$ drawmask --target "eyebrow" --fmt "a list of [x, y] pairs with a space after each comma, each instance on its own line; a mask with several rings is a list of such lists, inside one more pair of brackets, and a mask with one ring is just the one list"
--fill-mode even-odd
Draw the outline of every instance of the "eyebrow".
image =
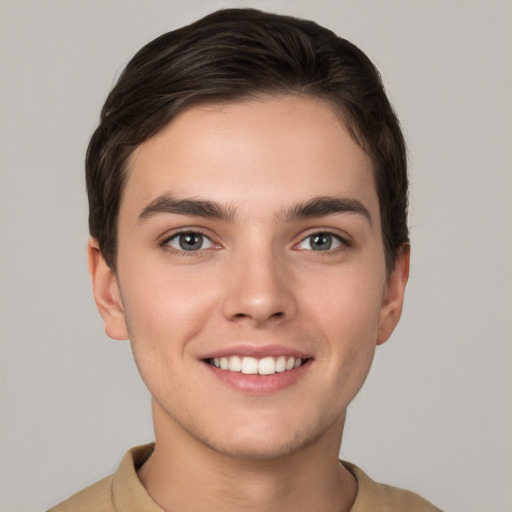
[[[215, 202], [190, 198], [178, 199], [174, 198], [168, 194], [163, 194], [152, 201], [142, 210], [139, 216], [139, 221], [146, 219], [159, 214], [173, 214], [211, 218], [231, 223], [235, 218], [236, 208], [230, 206], [226, 207]], [[282, 212], [278, 216], [289, 222], [301, 219], [322, 217], [340, 213], [354, 214], [363, 216], [373, 226], [372, 218], [368, 210], [359, 200], [352, 198], [322, 197], [317, 197], [306, 202], [300, 203]]]
[[192, 216], [196, 216], [221, 220], [228, 222], [234, 220], [235, 208], [231, 207], [224, 207], [214, 202], [206, 200], [191, 199], [178, 199], [174, 198], [168, 194], [163, 194], [152, 201], [142, 210], [139, 216], [139, 221], [149, 218], [155, 215], [165, 213]]
[[373, 221], [370, 213], [366, 207], [358, 200], [353, 198], [319, 197], [306, 202], [296, 205], [289, 210], [285, 212], [284, 217], [289, 222], [299, 219], [312, 218], [321, 217], [339, 213], [344, 213], [362, 215], [373, 227]]

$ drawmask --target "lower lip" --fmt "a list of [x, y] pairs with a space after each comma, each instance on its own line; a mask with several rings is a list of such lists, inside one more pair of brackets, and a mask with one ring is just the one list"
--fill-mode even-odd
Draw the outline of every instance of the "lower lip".
[[295, 384], [303, 377], [310, 367], [312, 360], [308, 360], [303, 364], [295, 369], [282, 372], [277, 372], [270, 375], [248, 374], [226, 370], [222, 370], [206, 362], [203, 363], [215, 377], [235, 391], [255, 395], [262, 395], [275, 393]]

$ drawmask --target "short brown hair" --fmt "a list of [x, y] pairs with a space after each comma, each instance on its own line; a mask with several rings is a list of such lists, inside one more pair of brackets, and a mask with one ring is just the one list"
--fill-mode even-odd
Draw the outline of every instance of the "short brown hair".
[[89, 202], [89, 226], [91, 235], [97, 239], [102, 253], [108, 265], [115, 270], [117, 245], [117, 227], [120, 202], [125, 181], [127, 161], [134, 149], [163, 129], [179, 112], [198, 104], [240, 100], [260, 94], [300, 94], [325, 100], [339, 113], [354, 139], [369, 155], [373, 163], [377, 193], [379, 198], [383, 238], [388, 272], [392, 269], [398, 249], [408, 241], [407, 214], [407, 164], [405, 144], [398, 120], [386, 96], [379, 72], [364, 53], [351, 43], [313, 22], [249, 9], [226, 9], [211, 14], [188, 26], [166, 33], [144, 46], [127, 65], [107, 99], [101, 113], [100, 123], [91, 139], [86, 156], [86, 173]]

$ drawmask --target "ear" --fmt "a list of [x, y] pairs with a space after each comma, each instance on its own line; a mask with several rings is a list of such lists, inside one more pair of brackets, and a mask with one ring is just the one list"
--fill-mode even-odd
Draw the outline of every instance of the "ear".
[[379, 329], [378, 333], [377, 344], [382, 344], [390, 337], [396, 326], [401, 316], [405, 290], [409, 275], [410, 253], [410, 245], [407, 243], [400, 248], [396, 257], [393, 270], [388, 278], [385, 297], [381, 307], [379, 322]]
[[129, 338], [125, 315], [120, 293], [115, 274], [112, 269], [108, 266], [100, 250], [98, 242], [95, 238], [90, 238], [87, 246], [89, 271], [92, 282], [94, 298], [99, 312], [104, 321], [105, 328], [105, 332], [111, 339], [124, 340]]

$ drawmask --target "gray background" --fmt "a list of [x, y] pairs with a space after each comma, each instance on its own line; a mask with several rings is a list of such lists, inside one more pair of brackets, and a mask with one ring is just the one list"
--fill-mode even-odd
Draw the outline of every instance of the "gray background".
[[416, 0], [274, 1], [46, 0], [0, 1], [0, 291], [0, 394], [0, 511], [39, 511], [67, 497], [70, 493], [113, 471], [127, 447], [152, 440], [149, 399], [133, 365], [128, 343], [108, 340], [94, 305], [86, 270], [85, 247], [87, 234], [83, 168], [84, 150], [115, 75], [141, 45], [163, 32], [182, 25], [220, 7], [247, 5], [314, 19], [359, 45], [377, 63], [408, 138], [412, 181], [411, 205], [412, 271], [402, 323], [390, 341], [379, 349], [370, 377], [350, 410], [341, 457], [356, 462], [375, 479], [416, 490], [444, 509], [464, 512], [512, 511], [512, 266], [512, 36], [511, 1]]

